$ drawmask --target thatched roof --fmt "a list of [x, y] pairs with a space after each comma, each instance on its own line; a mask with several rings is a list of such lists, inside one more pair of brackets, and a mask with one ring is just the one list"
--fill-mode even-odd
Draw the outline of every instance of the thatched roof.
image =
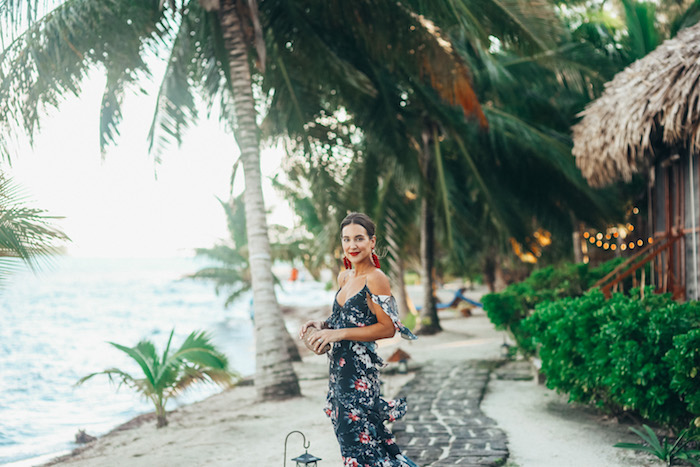
[[591, 186], [605, 185], [616, 179], [630, 180], [632, 175], [646, 169], [653, 161], [660, 144], [666, 147], [686, 147], [696, 154], [700, 149], [700, 24], [682, 30], [674, 39], [667, 40], [656, 49], [615, 76], [606, 86], [602, 96], [588, 105], [580, 115], [583, 119], [573, 127], [574, 153], [577, 165]]

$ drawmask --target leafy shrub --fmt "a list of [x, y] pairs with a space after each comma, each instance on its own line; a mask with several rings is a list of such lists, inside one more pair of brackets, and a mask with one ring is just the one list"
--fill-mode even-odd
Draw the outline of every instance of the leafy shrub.
[[[567, 298], [538, 305], [534, 314], [523, 322], [523, 327], [539, 346], [539, 354], [548, 387], [569, 393], [570, 401], [593, 403], [613, 411], [632, 411], [649, 420], [677, 427], [687, 426], [697, 409], [692, 403], [700, 400], [700, 387], [693, 375], [697, 376], [698, 338], [697, 329], [700, 325], [700, 308], [697, 303], [680, 304], [672, 300], [668, 294], [656, 295], [648, 291], [641, 300], [638, 290], [632, 290], [630, 295], [615, 294], [607, 301], [597, 288], [578, 298]], [[682, 359], [690, 360], [695, 358], [695, 363], [677, 361]]]
[[599, 311], [603, 306], [605, 299], [602, 293], [596, 289], [579, 298], [566, 298], [552, 302], [546, 302], [538, 305], [534, 314], [523, 323], [523, 327], [532, 335], [539, 346], [539, 356], [542, 362], [542, 372], [546, 375], [548, 387], [569, 393], [571, 401], [585, 402], [606, 403], [607, 397], [603, 387], [597, 380], [602, 364], [596, 356], [598, 342], [590, 337], [599, 333], [604, 317]]
[[[695, 328], [684, 334], [678, 335], [673, 338], [673, 348], [668, 352], [664, 358], [667, 364], [671, 366], [672, 379], [669, 386], [680, 395], [684, 399], [688, 406], [688, 410], [694, 414], [700, 415], [700, 328]], [[698, 303], [694, 303], [688, 306], [698, 307]]]
[[492, 323], [499, 329], [507, 330], [511, 332], [522, 352], [529, 355], [535, 352], [532, 336], [527, 328], [521, 325], [521, 321], [529, 316], [537, 304], [562, 298], [579, 296], [621, 263], [624, 258], [616, 258], [592, 269], [586, 264], [565, 264], [558, 267], [549, 266], [535, 271], [523, 282], [509, 285], [504, 291], [485, 295], [482, 299], [483, 307]]

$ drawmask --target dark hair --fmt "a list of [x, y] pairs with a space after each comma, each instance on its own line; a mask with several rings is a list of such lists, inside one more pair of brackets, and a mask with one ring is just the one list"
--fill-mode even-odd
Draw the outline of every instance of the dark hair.
[[375, 235], [375, 225], [371, 219], [365, 214], [357, 212], [352, 212], [346, 216], [340, 224], [340, 228], [341, 232], [344, 227], [351, 224], [355, 224], [360, 225], [365, 228], [370, 238]]

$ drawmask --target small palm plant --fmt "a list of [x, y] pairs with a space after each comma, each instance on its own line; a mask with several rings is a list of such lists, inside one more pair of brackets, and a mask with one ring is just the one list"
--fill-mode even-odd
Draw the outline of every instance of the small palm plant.
[[228, 369], [228, 361], [225, 355], [216, 349], [211, 342], [208, 334], [203, 331], [193, 331], [176, 352], [170, 350], [174, 329], [170, 334], [166, 348], [161, 357], [157, 354], [154, 344], [148, 340], [142, 340], [133, 348], [109, 342], [112, 346], [122, 351], [137, 362], [143, 372], [143, 377], [139, 378], [117, 368], [112, 368], [85, 376], [76, 383], [77, 387], [98, 374], [106, 374], [112, 382], [118, 382], [119, 387], [123, 384], [134, 389], [153, 402], [156, 410], [158, 428], [165, 427], [167, 423], [165, 407], [168, 400], [181, 394], [191, 385], [198, 382], [209, 382], [224, 387], [232, 386], [239, 375]]
[[657, 457], [663, 461], [669, 466], [674, 465], [676, 460], [682, 460], [696, 467], [700, 467], [700, 462], [698, 458], [700, 451], [687, 448], [692, 441], [699, 439], [698, 436], [693, 434], [691, 430], [687, 428], [680, 431], [674, 443], [669, 442], [668, 438], [664, 438], [662, 442], [651, 428], [644, 424], [643, 427], [645, 432], [632, 428], [629, 429], [646, 442], [645, 444], [629, 443], [617, 443], [613, 447], [642, 451], [647, 452]]

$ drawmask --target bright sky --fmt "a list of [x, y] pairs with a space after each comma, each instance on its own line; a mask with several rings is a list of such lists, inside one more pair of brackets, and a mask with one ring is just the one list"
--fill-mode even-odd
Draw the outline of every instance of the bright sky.
[[[239, 153], [232, 135], [225, 133], [218, 120], [202, 120], [198, 126], [187, 133], [181, 148], [173, 145], [162, 157], [162, 163], [156, 166], [148, 153], [147, 136], [153, 114], [154, 98], [131, 94], [126, 97], [119, 139], [102, 161], [99, 148], [99, 111], [104, 79], [99, 73], [93, 73], [80, 98], [70, 98], [46, 119], [33, 149], [28, 148], [14, 157], [10, 169], [3, 161], [0, 168], [8, 173], [30, 198], [30, 206], [48, 210], [50, 214], [66, 218], [55, 222], [73, 239], [67, 247], [69, 255], [99, 257], [135, 257], [190, 256], [194, 247], [210, 247], [219, 239], [228, 237], [224, 212], [216, 198], [228, 199], [232, 166]], [[265, 200], [268, 211], [273, 206], [275, 222], [291, 225], [292, 213], [272, 187], [267, 179], [279, 170], [280, 153], [266, 150], [262, 156]], [[234, 187], [236, 194], [243, 190], [244, 183], [240, 172]]]

